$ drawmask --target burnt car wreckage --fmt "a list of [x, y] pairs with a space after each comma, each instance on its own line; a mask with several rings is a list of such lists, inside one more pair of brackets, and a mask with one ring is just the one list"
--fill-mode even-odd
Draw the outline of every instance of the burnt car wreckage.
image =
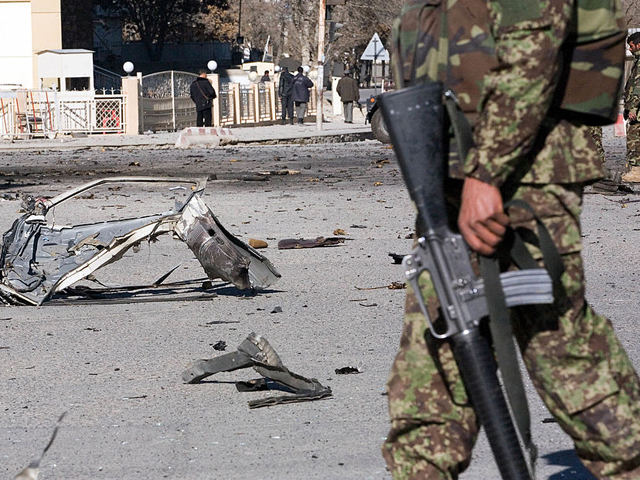
[[[242, 290], [251, 289], [260, 290], [272, 285], [280, 278], [280, 274], [266, 258], [227, 231], [201, 198], [207, 181], [181, 178], [117, 177], [93, 181], [63, 193], [50, 199], [29, 197], [24, 207], [27, 213], [17, 219], [4, 235], [0, 261], [0, 302], [16, 305], [40, 305], [55, 294], [64, 292], [78, 282], [91, 277], [95, 271], [121, 259], [127, 251], [145, 241], [151, 242], [161, 235], [170, 234], [186, 243], [210, 279], [221, 279]], [[137, 183], [188, 185], [192, 191], [183, 204], [177, 204], [167, 212], [139, 217], [76, 225], [55, 225], [55, 207], [96, 187], [109, 184], [121, 185]], [[170, 272], [156, 283], [160, 283]]]

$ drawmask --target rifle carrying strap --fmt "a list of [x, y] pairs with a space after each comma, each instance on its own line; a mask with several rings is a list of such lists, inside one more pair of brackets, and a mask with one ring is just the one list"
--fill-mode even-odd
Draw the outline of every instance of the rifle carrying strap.
[[[511, 409], [522, 440], [529, 455], [529, 464], [532, 470], [537, 457], [537, 449], [532, 440], [530, 424], [530, 416], [523, 382], [520, 373], [517, 352], [513, 340], [513, 333], [510, 316], [500, 282], [500, 268], [498, 258], [480, 256], [481, 275], [485, 280], [485, 288], [490, 318], [489, 324], [496, 355]], [[552, 279], [556, 293], [560, 285], [560, 278], [564, 270], [560, 256], [546, 228], [530, 206], [524, 201], [517, 200], [506, 203], [505, 208], [514, 207], [526, 209], [533, 214], [537, 224], [539, 245], [542, 252], [546, 267]], [[513, 241], [510, 248], [511, 259], [520, 269], [540, 268], [527, 249], [520, 235], [513, 231]]]

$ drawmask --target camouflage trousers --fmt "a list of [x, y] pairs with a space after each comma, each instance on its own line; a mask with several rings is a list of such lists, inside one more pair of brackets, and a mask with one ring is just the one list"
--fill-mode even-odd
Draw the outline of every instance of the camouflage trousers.
[[602, 139], [603, 131], [601, 126], [590, 126], [589, 129], [597, 148], [598, 153], [600, 158], [603, 163], [605, 162], [605, 152], [603, 146]]
[[[640, 382], [608, 319], [595, 313], [585, 301], [579, 219], [582, 202], [582, 186], [547, 185], [538, 187], [521, 185], [512, 197], [523, 199], [533, 206], [552, 235], [562, 257], [565, 269], [562, 279], [565, 294], [557, 295], [554, 305], [519, 307], [511, 310], [514, 333], [533, 384], [558, 423], [573, 440], [577, 454], [588, 469], [599, 479], [640, 479]], [[394, 479], [454, 479], [469, 465], [472, 449], [479, 431], [478, 421], [465, 391], [449, 342], [438, 340], [430, 335], [425, 317], [421, 313], [413, 292], [407, 291], [403, 333], [387, 386], [391, 427], [382, 451]], [[431, 320], [438, 320], [438, 304], [429, 277], [426, 272], [419, 280]], [[534, 219], [524, 210], [511, 209], [512, 228], [535, 231]], [[531, 247], [533, 257], [540, 260], [540, 252]]]
[[627, 124], [626, 138], [627, 148], [627, 157], [626, 155], [627, 163], [631, 166], [640, 166], [640, 122], [633, 122], [629, 121]]

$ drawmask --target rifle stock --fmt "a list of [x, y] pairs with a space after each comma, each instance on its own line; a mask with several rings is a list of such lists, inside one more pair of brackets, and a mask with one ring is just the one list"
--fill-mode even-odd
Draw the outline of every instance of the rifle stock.
[[[380, 96], [380, 106], [406, 184], [424, 230], [424, 236], [419, 239], [417, 247], [403, 260], [406, 275], [434, 337], [451, 341], [454, 355], [475, 411], [486, 431], [488, 439], [502, 478], [512, 480], [530, 480], [533, 476], [530, 471], [496, 373], [496, 364], [489, 341], [481, 334], [479, 326], [481, 320], [489, 314], [482, 279], [476, 277], [472, 267], [469, 248], [462, 237], [449, 229], [444, 186], [447, 164], [444, 149], [444, 109], [442, 84], [430, 81]], [[515, 279], [516, 289], [535, 290], [535, 294], [517, 298], [505, 289], [506, 302], [511, 306], [528, 303], [548, 303], [551, 299], [551, 280], [545, 272], [520, 271], [521, 278]], [[443, 331], [438, 331], [429, 317], [417, 280], [425, 270], [429, 271], [441, 308], [445, 326]], [[508, 284], [509, 280], [501, 275], [501, 283]]]

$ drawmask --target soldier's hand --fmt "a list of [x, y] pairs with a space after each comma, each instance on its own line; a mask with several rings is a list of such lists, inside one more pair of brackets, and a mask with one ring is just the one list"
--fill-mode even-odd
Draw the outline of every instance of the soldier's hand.
[[629, 111], [629, 112], [628, 116], [629, 120], [633, 121], [637, 121], [637, 113], [633, 111]]
[[473, 178], [466, 178], [463, 188], [458, 224], [460, 231], [472, 250], [484, 255], [490, 255], [494, 253], [498, 245], [502, 240], [509, 224], [509, 218], [504, 211], [501, 194], [498, 188]]

